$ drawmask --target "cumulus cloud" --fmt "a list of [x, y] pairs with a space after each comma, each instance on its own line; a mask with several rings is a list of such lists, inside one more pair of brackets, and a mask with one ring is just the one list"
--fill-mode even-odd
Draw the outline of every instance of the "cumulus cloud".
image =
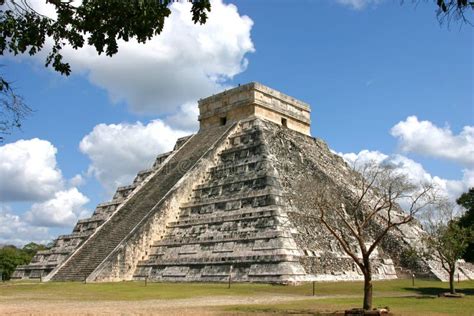
[[191, 131], [194, 131], [198, 129], [199, 125], [198, 119], [199, 111], [197, 103], [186, 103], [179, 107], [177, 112], [173, 114], [166, 117], [165, 122], [173, 128]]
[[69, 180], [68, 182], [71, 187], [76, 187], [84, 185], [86, 181], [85, 180], [83, 176], [79, 174], [76, 174], [75, 176], [70, 179]]
[[378, 151], [363, 150], [358, 153], [335, 153], [339, 155], [344, 158], [344, 159], [350, 166], [354, 166], [356, 169], [367, 164], [373, 163], [380, 164], [388, 158], [388, 155], [382, 153]]
[[383, 1], [384, 0], [336, 0], [337, 3], [344, 5], [356, 10], [361, 10], [371, 5], [376, 5]]
[[100, 124], [94, 127], [92, 131], [82, 139], [79, 146], [81, 151], [88, 156], [91, 162], [88, 173], [95, 176], [108, 191], [112, 192], [117, 186], [129, 184], [139, 170], [151, 167], [154, 160], [157, 155], [172, 149], [177, 138], [187, 135], [188, 133], [178, 130], [173, 129], [160, 120], [155, 120], [145, 125], [141, 122], [137, 122], [133, 124], [126, 123], [105, 125], [107, 124]]
[[20, 246], [33, 241], [33, 242], [46, 244], [52, 237], [46, 227], [36, 227], [27, 222], [18, 215], [12, 212], [12, 210], [6, 206], [2, 207], [0, 205], [0, 244], [13, 244], [17, 246]]
[[[255, 50], [250, 35], [253, 23], [249, 17], [240, 15], [236, 6], [232, 4], [226, 4], [219, 0], [212, 0], [212, 9], [205, 25], [197, 25], [193, 23], [190, 11], [191, 5], [190, 1], [174, 2], [170, 7], [172, 13], [165, 21], [163, 32], [143, 45], [134, 40], [119, 42], [119, 52], [111, 58], [102, 54], [98, 55], [93, 47], [87, 46], [77, 51], [71, 48], [64, 49], [63, 54], [66, 61], [70, 62], [74, 74], [84, 73], [93, 84], [105, 89], [113, 102], [126, 102], [134, 113], [173, 114], [178, 106], [191, 102], [196, 102], [199, 98], [208, 96], [227, 87], [225, 82], [246, 69], [248, 62], [244, 55]], [[38, 2], [38, 11], [51, 14], [50, 5]], [[44, 57], [39, 56], [42, 63]]]
[[391, 130], [392, 136], [397, 137], [399, 142], [399, 146], [403, 152], [409, 152], [450, 160], [469, 168], [474, 168], [474, 126], [465, 126], [459, 134], [455, 136], [449, 127], [440, 128], [429, 121], [419, 121], [416, 116], [410, 116], [404, 121], [399, 122]]
[[75, 188], [70, 189], [56, 192], [53, 198], [41, 203], [35, 203], [32, 205], [31, 210], [26, 213], [26, 220], [30, 223], [36, 226], [57, 227], [66, 227], [74, 225], [78, 219], [86, 217], [89, 213], [84, 207], [90, 200]]
[[421, 164], [403, 155], [387, 155], [378, 151], [363, 150], [358, 153], [337, 153], [341, 156], [351, 165], [361, 166], [367, 163], [374, 163], [384, 165], [389, 165], [395, 168], [400, 173], [405, 175], [414, 183], [434, 183], [443, 195], [453, 201], [469, 188], [474, 186], [474, 170], [464, 170], [462, 179], [458, 180], [446, 179], [433, 175], [426, 171]]
[[56, 157], [57, 150], [51, 143], [47, 141], [35, 138], [28, 140], [20, 140], [0, 147], [0, 182], [0, 201], [28, 201], [43, 200], [50, 197], [63, 186], [63, 179], [61, 171], [57, 168]]
[[21, 244], [30, 241], [36, 241], [43, 242], [50, 239], [48, 227], [63, 227], [72, 226], [78, 218], [86, 216], [88, 212], [84, 207], [90, 200], [75, 188], [83, 182], [82, 176], [78, 175], [69, 180], [64, 179], [61, 171], [58, 167], [56, 159], [57, 149], [48, 141], [35, 138], [28, 140], [20, 140], [13, 143], [6, 144], [0, 147], [0, 201], [7, 202], [35, 202], [31, 204], [16, 204], [14, 211], [7, 203], [0, 207], [0, 242], [7, 243]]

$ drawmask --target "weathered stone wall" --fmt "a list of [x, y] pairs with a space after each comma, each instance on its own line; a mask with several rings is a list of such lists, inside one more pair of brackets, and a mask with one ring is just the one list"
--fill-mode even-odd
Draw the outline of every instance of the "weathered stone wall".
[[276, 111], [269, 107], [265, 107], [257, 105], [255, 105], [255, 116], [258, 117], [263, 118], [279, 125], [282, 125], [282, 119], [286, 119], [286, 127], [301, 133], [308, 135], [310, 134], [309, 125], [309, 121], [302, 122], [301, 120], [290, 115], [291, 111], [285, 112], [280, 112]]
[[[308, 274], [313, 274], [317, 280], [352, 280], [363, 279], [362, 273], [349, 256], [343, 251], [338, 242], [319, 221], [315, 209], [315, 197], [323, 191], [329, 191], [331, 196], [337, 197], [332, 202], [336, 205], [346, 202], [345, 199], [350, 199], [351, 192], [349, 188], [354, 186], [352, 181], [356, 175], [352, 171], [340, 157], [332, 154], [324, 142], [266, 122], [264, 128], [267, 134], [268, 145], [275, 167], [279, 172], [279, 176], [288, 206], [288, 217], [295, 228], [293, 236], [298, 246], [305, 255], [301, 260], [303, 266]], [[380, 248], [372, 254], [372, 264], [374, 268], [374, 279], [391, 279], [397, 277], [394, 263], [390, 255], [384, 249]], [[337, 223], [337, 219], [329, 212], [329, 219]]]
[[221, 119], [225, 118], [229, 122], [233, 122], [254, 117], [264, 118], [273, 122], [281, 125], [285, 124], [289, 128], [308, 135], [310, 134], [310, 108], [307, 104], [273, 89], [257, 83], [250, 83], [223, 92], [204, 99], [199, 100], [200, 119], [200, 128], [203, 129], [221, 125], [222, 123]]
[[208, 113], [208, 116], [202, 116], [200, 123], [200, 129], [205, 129], [220, 126], [222, 125], [221, 119], [225, 118], [227, 124], [234, 123], [242, 119], [254, 116], [255, 110], [255, 105], [251, 104], [244, 103], [239, 106], [231, 105], [233, 106], [227, 106], [218, 109], [212, 112], [212, 114]]

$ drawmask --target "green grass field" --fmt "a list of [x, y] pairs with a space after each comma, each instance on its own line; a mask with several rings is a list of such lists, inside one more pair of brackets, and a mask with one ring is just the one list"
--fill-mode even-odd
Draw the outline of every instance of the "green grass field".
[[[147, 287], [143, 282], [130, 282], [85, 284], [72, 282], [56, 283], [12, 282], [6, 282], [0, 285], [0, 301], [31, 300], [41, 302], [46, 300], [61, 300], [78, 302], [83, 301], [139, 301], [163, 299], [168, 300], [224, 296], [253, 297], [274, 295], [279, 296], [292, 296], [299, 298], [281, 304], [263, 305], [231, 305], [223, 307], [219, 307], [221, 311], [251, 313], [298, 313], [315, 314], [319, 312], [342, 310], [361, 306], [362, 282], [340, 282], [316, 283], [316, 296], [312, 297], [312, 284], [307, 284], [296, 286], [285, 286], [261, 284], [233, 284], [229, 290], [227, 284], [175, 283], [148, 283]], [[460, 299], [438, 298], [436, 294], [447, 291], [448, 284], [435, 281], [417, 280], [414, 288], [410, 280], [395, 280], [374, 282], [374, 306], [379, 307], [387, 306], [397, 315], [474, 315], [474, 281], [467, 281], [456, 284], [459, 291], [465, 293], [465, 297]]]

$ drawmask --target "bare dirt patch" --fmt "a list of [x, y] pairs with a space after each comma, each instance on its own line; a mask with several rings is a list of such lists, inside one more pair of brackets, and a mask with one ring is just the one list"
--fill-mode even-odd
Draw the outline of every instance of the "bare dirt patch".
[[208, 315], [230, 315], [233, 313], [223, 312], [218, 308], [233, 305], [263, 304], [282, 303], [291, 301], [308, 299], [308, 296], [278, 295], [263, 295], [258, 297], [232, 296], [226, 296], [204, 297], [184, 299], [162, 300], [128, 301], [93, 301], [39, 300], [0, 300], [1, 311], [1, 315], [109, 315]]

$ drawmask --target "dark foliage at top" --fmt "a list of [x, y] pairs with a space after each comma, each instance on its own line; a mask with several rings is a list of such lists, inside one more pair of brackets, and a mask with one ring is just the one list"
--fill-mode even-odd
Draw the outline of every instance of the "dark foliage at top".
[[[104, 53], [108, 56], [112, 56], [118, 52], [118, 40], [127, 41], [134, 37], [139, 43], [144, 43], [162, 32], [165, 20], [172, 13], [168, 6], [174, 1], [168, 0], [85, 0], [78, 6], [69, 1], [59, 0], [43, 0], [55, 6], [56, 18], [47, 17], [34, 10], [27, 0], [0, 0], [0, 55], [11, 54], [15, 55], [24, 54], [34, 55], [43, 50], [49, 50], [46, 56], [45, 66], [51, 66], [61, 74], [68, 75], [72, 72], [68, 62], [64, 60], [61, 51], [66, 46], [70, 46], [77, 50], [87, 44], [93, 46], [99, 55]], [[30, 110], [21, 97], [16, 94], [11, 83], [0, 74], [0, 144], [3, 140], [2, 135], [9, 134], [12, 129], [21, 127], [21, 123]], [[208, 13], [211, 9], [210, 0], [197, 0], [192, 2], [192, 21], [202, 24], [206, 22]], [[49, 38], [52, 45], [46, 45]]]

